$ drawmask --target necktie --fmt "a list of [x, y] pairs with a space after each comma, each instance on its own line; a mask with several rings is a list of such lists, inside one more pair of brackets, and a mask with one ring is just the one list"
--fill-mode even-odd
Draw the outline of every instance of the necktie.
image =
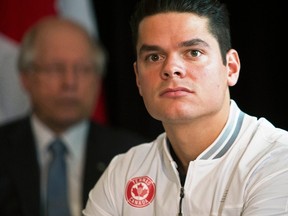
[[49, 151], [51, 151], [52, 159], [50, 164], [48, 173], [47, 198], [47, 216], [70, 216], [68, 204], [67, 193], [67, 183], [66, 170], [65, 157], [66, 149], [64, 144], [61, 140], [57, 139], [51, 143], [49, 147]]

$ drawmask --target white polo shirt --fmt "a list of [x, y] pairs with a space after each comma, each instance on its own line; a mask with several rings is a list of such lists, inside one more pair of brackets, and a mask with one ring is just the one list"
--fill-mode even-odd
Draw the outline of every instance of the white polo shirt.
[[[242, 112], [232, 99], [228, 122], [218, 138], [195, 160], [190, 162], [184, 186], [182, 187], [180, 181], [176, 163], [172, 158], [168, 147], [166, 133], [160, 134], [155, 141], [134, 147], [125, 154], [118, 155], [113, 159], [101, 178], [90, 192], [88, 203], [83, 212], [85, 216], [178, 216], [180, 211], [185, 216], [273, 216], [288, 215], [288, 132], [281, 129], [276, 128], [264, 118], [258, 119]], [[181, 203], [180, 195], [181, 188], [184, 190], [184, 196]]]

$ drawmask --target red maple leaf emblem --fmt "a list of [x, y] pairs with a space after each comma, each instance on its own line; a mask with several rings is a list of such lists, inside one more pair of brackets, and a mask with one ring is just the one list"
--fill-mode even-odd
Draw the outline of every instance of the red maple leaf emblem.
[[135, 196], [138, 196], [142, 197], [148, 193], [148, 190], [147, 189], [143, 189], [143, 185], [141, 184], [140, 184], [136, 187], [138, 188], [133, 188], [133, 190], [132, 190]]

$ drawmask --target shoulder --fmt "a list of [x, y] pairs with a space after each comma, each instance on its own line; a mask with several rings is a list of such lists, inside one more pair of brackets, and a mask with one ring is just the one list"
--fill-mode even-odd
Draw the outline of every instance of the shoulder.
[[0, 154], [5, 157], [10, 161], [15, 159], [14, 157], [10, 157], [12, 153], [15, 157], [15, 152], [23, 153], [21, 154], [27, 156], [26, 151], [29, 148], [33, 146], [32, 130], [31, 128], [30, 119], [27, 115], [27, 117], [11, 121], [4, 124], [0, 126], [0, 138], [1, 142], [0, 149]]
[[99, 194], [99, 190], [102, 190], [102, 188], [109, 188], [109, 196], [112, 196], [113, 198], [117, 197], [121, 200], [121, 194], [123, 194], [127, 183], [128, 182], [135, 177], [148, 176], [154, 176], [159, 170], [163, 168], [165, 161], [168, 161], [163, 156], [164, 152], [163, 148], [165, 143], [165, 134], [160, 134], [154, 141], [140, 144], [129, 149], [127, 152], [114, 156], [98, 182], [97, 181], [96, 188], [93, 194]]
[[266, 164], [265, 167], [269, 167], [269, 163], [273, 167], [275, 167], [277, 163], [278, 168], [282, 167], [283, 169], [287, 169], [288, 159], [288, 131], [276, 127], [270, 122], [264, 118], [255, 119], [257, 118], [247, 118], [243, 128], [240, 136], [237, 141], [238, 145], [244, 147], [246, 153], [244, 157], [246, 162], [250, 161], [250, 165], [257, 162], [257, 163], [261, 164], [262, 162]]
[[0, 136], [14, 136], [14, 138], [17, 134], [18, 133], [22, 133], [22, 132], [30, 129], [31, 127], [30, 122], [30, 118], [29, 116], [25, 116], [25, 117], [13, 120], [5, 123], [1, 125], [0, 126]]
[[287, 149], [288, 147], [288, 131], [280, 128], [275, 127], [273, 124], [266, 119], [264, 118], [260, 118], [258, 121], [258, 126], [255, 135], [258, 135], [259, 138], [261, 138], [270, 145], [277, 145], [275, 146], [284, 145]]

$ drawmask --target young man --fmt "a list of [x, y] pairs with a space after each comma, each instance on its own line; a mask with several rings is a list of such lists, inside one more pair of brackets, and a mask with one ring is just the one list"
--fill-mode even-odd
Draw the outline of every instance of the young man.
[[162, 122], [165, 130], [155, 141], [138, 146], [114, 158], [105, 172], [90, 193], [89, 200], [83, 212], [85, 216], [114, 215], [133, 216], [161, 215], [226, 216], [255, 216], [288, 215], [288, 131], [276, 128], [264, 118], [257, 118], [249, 115], [240, 110], [235, 101], [230, 98], [229, 87], [236, 84], [239, 76], [240, 62], [237, 51], [231, 48], [229, 18], [225, 5], [213, 0], [141, 0], [131, 20], [132, 31], [136, 49], [137, 59], [134, 65], [137, 85], [146, 107], [151, 116]]

